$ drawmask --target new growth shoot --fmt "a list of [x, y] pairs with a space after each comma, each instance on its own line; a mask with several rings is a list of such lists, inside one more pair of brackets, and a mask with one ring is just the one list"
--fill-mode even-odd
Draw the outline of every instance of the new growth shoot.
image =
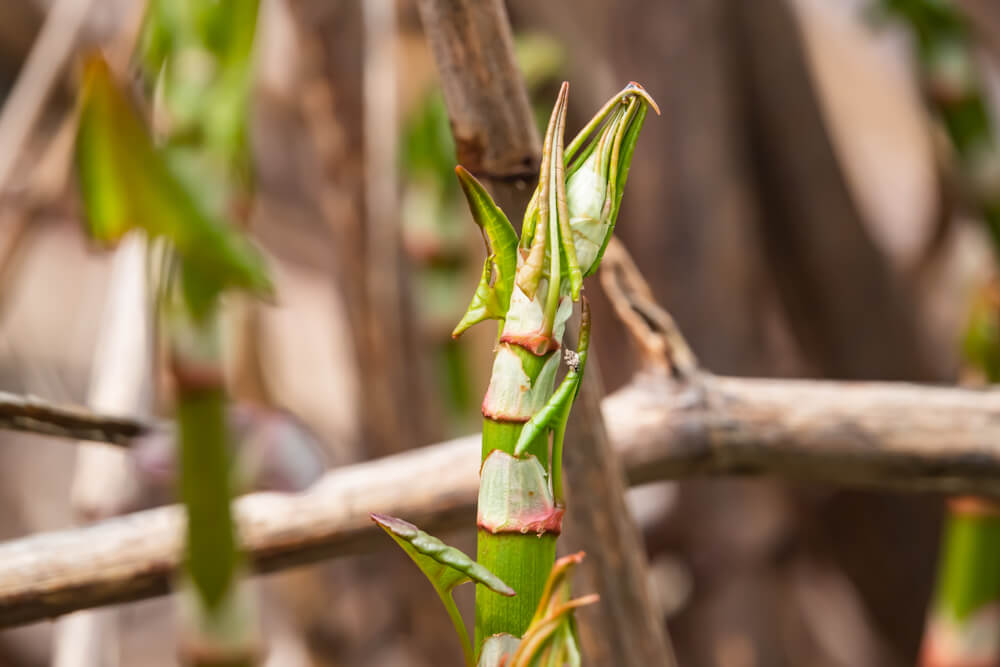
[[[562, 84], [545, 133], [539, 183], [525, 211], [520, 240], [509, 220], [474, 176], [460, 166], [455, 169], [475, 221], [483, 232], [487, 253], [481, 278], [467, 311], [453, 333], [456, 337], [474, 324], [490, 318], [499, 321], [492, 374], [482, 406], [483, 424], [481, 479], [477, 518], [479, 532], [476, 576], [465, 560], [455, 557], [450, 565], [434, 555], [449, 553], [444, 545], [404, 522], [373, 514], [373, 519], [390, 532], [429, 577], [439, 593], [469, 579], [477, 581], [475, 640], [470, 644], [460, 619], [455, 624], [466, 651], [466, 663], [482, 667], [579, 664], [572, 610], [595, 601], [596, 596], [570, 600], [567, 573], [583, 557], [581, 553], [555, 563], [555, 545], [565, 510], [562, 458], [566, 425], [585, 368], [590, 332], [589, 310], [582, 294], [583, 279], [596, 271], [614, 228], [633, 152], [648, 109], [660, 110], [640, 85], [631, 83], [612, 97], [568, 145], [564, 142], [569, 85]], [[560, 352], [567, 322], [577, 301], [583, 302], [578, 350]], [[564, 356], [569, 369], [557, 391], [555, 382]], [[454, 621], [453, 602], [441, 594]], [[417, 546], [417, 537], [429, 550]]]

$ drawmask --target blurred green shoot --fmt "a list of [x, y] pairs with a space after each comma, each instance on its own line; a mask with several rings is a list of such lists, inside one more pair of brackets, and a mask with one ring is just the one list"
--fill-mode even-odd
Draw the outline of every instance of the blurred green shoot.
[[196, 666], [248, 665], [256, 663], [259, 651], [253, 601], [242, 595], [238, 580], [241, 564], [231, 506], [233, 484], [218, 316], [219, 298], [225, 289], [242, 289], [258, 295], [269, 295], [272, 287], [261, 255], [230, 221], [249, 185], [247, 110], [251, 79], [251, 57], [258, 2], [250, 0], [221, 0], [209, 3], [192, 0], [153, 0], [148, 7], [143, 43], [143, 61], [149, 81], [156, 80], [154, 94], [157, 141], [102, 59], [91, 56], [85, 68], [76, 151], [77, 172], [91, 236], [104, 243], [113, 243], [134, 229], [164, 241], [169, 249], [171, 270], [159, 288], [176, 389], [180, 447], [180, 494], [187, 511], [186, 578], [194, 588], [181, 596], [184, 624], [183, 661]]
[[[882, 0], [879, 11], [900, 20], [911, 32], [927, 101], [951, 142], [957, 168], [969, 199], [979, 209], [991, 239], [995, 257], [1000, 264], [1000, 152], [977, 61], [971, 31], [960, 11], [948, 0]], [[944, 529], [935, 595], [928, 616], [920, 664], [939, 667], [1000, 663], [1000, 626], [996, 612], [1000, 599], [1000, 510], [990, 501], [966, 498], [951, 502]], [[966, 363], [992, 383], [1000, 382], [1000, 309], [994, 285], [988, 285], [976, 299], [962, 343]]]

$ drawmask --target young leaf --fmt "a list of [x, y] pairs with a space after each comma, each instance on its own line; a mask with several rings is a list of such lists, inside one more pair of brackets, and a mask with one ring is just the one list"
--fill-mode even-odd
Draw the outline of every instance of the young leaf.
[[[129, 171], [144, 159], [151, 157], [142, 151], [149, 142], [144, 129], [133, 111], [115, 88], [106, 64], [97, 57], [87, 62], [81, 99], [80, 121], [76, 142], [76, 161], [81, 193], [87, 213], [88, 230], [92, 237], [101, 242], [116, 242], [130, 229], [141, 224], [141, 212], [137, 210], [131, 182], [136, 176]], [[130, 147], [139, 154], [133, 163], [130, 156]]]
[[507, 217], [496, 204], [481, 183], [469, 172], [461, 166], [456, 166], [456, 173], [474, 219], [488, 241], [490, 253], [495, 256], [495, 266], [497, 275], [492, 287], [496, 292], [498, 304], [504, 314], [508, 309], [512, 293], [517, 262], [517, 235]]
[[466, 664], [471, 667], [474, 659], [470, 638], [452, 596], [452, 590], [460, 584], [471, 581], [484, 585], [495, 592], [507, 596], [514, 596], [516, 592], [488, 570], [471, 559], [461, 551], [447, 545], [404, 520], [386, 515], [373, 513], [369, 516], [396, 541], [417, 565], [430, 581], [446, 608], [462, 643]]
[[466, 330], [472, 326], [487, 319], [504, 319], [506, 311], [500, 304], [498, 293], [490, 284], [496, 257], [491, 254], [486, 258], [480, 282], [462, 319], [452, 332], [452, 337], [456, 338]]
[[581, 384], [588, 354], [591, 322], [589, 301], [584, 297], [582, 301], [581, 321], [578, 348], [577, 353], [567, 352], [567, 360], [571, 368], [560, 385], [543, 408], [537, 412], [523, 427], [514, 451], [517, 456], [523, 455], [532, 442], [546, 429], [553, 431], [552, 454], [552, 485], [554, 501], [558, 507], [563, 505], [564, 499], [562, 480], [562, 455], [566, 429], [571, 408]]
[[613, 173], [614, 193], [614, 199], [609, 217], [610, 223], [610, 229], [587, 275], [594, 273], [602, 260], [615, 227], [620, 206], [631, 165], [632, 156], [647, 113], [647, 96], [636, 98], [630, 105], [631, 116], [628, 122], [628, 128], [623, 136], [616, 138], [616, 160]]
[[[609, 101], [613, 106], [606, 106], [587, 127], [594, 129], [606, 114], [607, 120], [597, 136], [582, 150], [568, 170], [567, 194], [572, 241], [576, 248], [584, 275], [590, 275], [596, 271], [614, 229], [633, 153], [648, 107], [656, 108], [654, 101], [639, 84], [631, 83]], [[582, 143], [582, 133], [573, 141], [573, 150]]]

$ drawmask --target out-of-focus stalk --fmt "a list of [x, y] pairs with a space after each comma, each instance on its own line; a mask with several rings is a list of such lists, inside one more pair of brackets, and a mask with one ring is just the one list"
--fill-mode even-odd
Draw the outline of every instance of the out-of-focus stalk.
[[182, 304], [177, 304], [167, 314], [167, 326], [171, 344], [171, 367], [174, 377], [180, 456], [180, 496], [187, 510], [187, 579], [181, 600], [181, 659], [193, 667], [248, 667], [256, 663], [260, 650], [254, 601], [241, 589], [238, 577], [240, 559], [231, 508], [232, 488], [232, 465], [226, 411], [226, 397], [217, 314], [213, 312], [195, 320]]
[[920, 663], [925, 667], [985, 667], [996, 665], [1000, 650], [1000, 524], [1000, 510], [995, 503], [965, 496], [951, 501], [942, 539], [942, 554], [933, 607], [928, 619]]
[[[175, 390], [179, 443], [180, 496], [187, 510], [187, 574], [189, 587], [181, 592], [181, 660], [196, 667], [241, 666], [255, 664], [261, 651], [255, 602], [241, 586], [239, 578], [240, 556], [231, 508], [233, 473], [220, 330], [221, 315], [216, 294], [203, 295], [202, 275], [180, 254], [173, 292], [167, 292], [164, 312]], [[144, 62], [150, 79], [157, 83], [155, 115], [168, 162], [204, 210], [229, 224], [243, 215], [250, 168], [247, 134], [252, 51], [258, 6], [256, 0], [227, 0], [209, 8], [192, 0], [156, 0], [150, 7], [144, 38]], [[192, 61], [210, 69], [212, 76], [193, 76]]]
[[231, 508], [233, 474], [219, 331], [219, 295], [230, 287], [265, 292], [271, 288], [260, 255], [230, 223], [244, 207], [249, 175], [247, 124], [251, 55], [257, 11], [257, 0], [153, 0], [147, 10], [142, 53], [148, 81], [156, 81], [153, 132], [136, 112], [100, 57], [91, 59], [85, 72], [77, 146], [77, 166], [91, 235], [110, 243], [136, 228], [164, 241], [169, 256], [160, 298], [174, 381], [180, 455], [180, 495], [187, 511], [186, 565], [181, 583], [181, 662], [198, 667], [245, 667], [256, 663], [261, 652], [254, 602], [240, 586], [240, 558]]
[[[978, 206], [992, 240], [995, 256], [1000, 263], [1000, 154], [966, 20], [948, 0], [883, 0], [883, 8], [904, 21], [912, 33], [926, 97], [953, 145], [958, 169], [969, 199]], [[950, 502], [943, 533], [937, 584], [925, 631], [921, 657], [923, 667], [974, 667], [1000, 664], [1000, 505], [987, 499], [959, 498]], [[1000, 382], [1000, 332], [1000, 310], [996, 299], [988, 296], [995, 290], [988, 286], [973, 309], [963, 345], [967, 363], [978, 370], [989, 383]]]

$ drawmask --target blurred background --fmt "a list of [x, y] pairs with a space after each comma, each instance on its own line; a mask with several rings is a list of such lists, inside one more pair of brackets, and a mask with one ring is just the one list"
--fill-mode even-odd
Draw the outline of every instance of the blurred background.
[[[520, 65], [541, 123], [563, 79], [571, 81], [569, 128], [572, 132], [629, 79], [641, 82], [658, 101], [664, 115], [646, 120], [618, 224], [618, 234], [708, 370], [731, 375], [956, 382], [960, 375], [960, 341], [972, 305], [996, 274], [988, 228], [979, 218], [983, 196], [933, 115], [936, 88], [967, 76], [966, 63], [944, 63], [931, 79], [910, 25], [888, 10], [893, 1], [839, 0], [548, 0], [508, 0]], [[261, 0], [251, 138], [256, 182], [248, 228], [267, 255], [277, 287], [276, 304], [232, 303], [227, 368], [232, 396], [243, 405], [275, 407], [316, 442], [314, 472], [474, 432], [490, 365], [491, 328], [475, 329], [457, 343], [449, 337], [478, 279], [483, 248], [453, 179], [455, 152], [434, 66], [413, 0], [398, 0], [378, 17], [357, 0]], [[651, 590], [682, 666], [801, 665], [856, 667], [914, 664], [935, 572], [943, 500], [740, 478], [657, 484], [630, 491], [629, 502], [647, 540]], [[38, 113], [4, 103], [0, 112], [0, 226], [0, 389], [100, 407], [109, 343], [124, 302], [142, 307], [142, 295], [121, 295], [122, 275], [141, 282], [142, 270], [89, 244], [80, 230], [79, 203], [64, 156], [78, 79], [75, 55], [51, 77], [25, 64], [46, 17], [62, 11], [60, 43], [75, 53], [119, 44], [142, 5], [134, 0], [1, 0], [0, 9], [0, 97], [38, 75]], [[423, 580], [386, 542], [388, 552], [299, 569], [261, 579], [272, 665], [459, 665], [448, 622]], [[151, 462], [3, 431], [0, 452], [0, 539], [60, 528], [170, 500]], [[111, 620], [113, 655], [93, 664], [175, 665], [172, 606], [160, 599], [123, 606]], [[956, 1], [991, 114], [1000, 108], [1000, 6], [989, 0]], [[628, 382], [638, 364], [622, 327], [593, 280], [594, 338], [607, 391]], [[0, 632], [0, 666], [51, 665], [60, 641], [53, 622]], [[129, 413], [157, 412], [157, 401], [124, 397]], [[976, 174], [1000, 174], [1000, 156], [990, 153]], [[472, 531], [441, 537], [472, 551]], [[157, 396], [156, 383], [130, 393]]]

